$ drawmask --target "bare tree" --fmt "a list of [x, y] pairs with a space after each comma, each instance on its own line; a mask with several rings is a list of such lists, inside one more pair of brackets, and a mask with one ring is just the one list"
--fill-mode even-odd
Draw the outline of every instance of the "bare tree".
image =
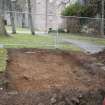
[[16, 31], [14, 19], [14, 15], [12, 7], [12, 2], [13, 1], [9, 0], [9, 4], [10, 16], [12, 28], [12, 34], [16, 34]]
[[3, 35], [8, 36], [8, 35], [6, 31], [4, 23], [4, 19], [3, 16], [0, 16], [0, 35]]
[[23, 13], [22, 16], [22, 28], [25, 28], [25, 13]]
[[24, 12], [26, 9], [26, 0], [17, 0], [16, 3], [16, 9], [17, 11], [21, 11], [22, 13], [21, 12], [22, 20], [22, 28], [25, 28], [25, 23], [26, 25], [25, 21], [26, 15]]
[[0, 7], [1, 11], [0, 9], [0, 35], [3, 35], [8, 36], [8, 35], [5, 28], [4, 19], [4, 15], [3, 17], [4, 13], [3, 15], [4, 11], [4, 0], [0, 0], [0, 5], [1, 3]]
[[31, 5], [31, 1], [29, 0], [27, 0], [28, 8], [28, 14], [30, 26], [31, 31], [32, 35], [35, 35], [33, 22], [32, 17]]

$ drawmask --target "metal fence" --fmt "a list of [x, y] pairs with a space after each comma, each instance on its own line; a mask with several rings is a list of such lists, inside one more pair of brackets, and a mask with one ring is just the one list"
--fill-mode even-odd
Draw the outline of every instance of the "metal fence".
[[[31, 28], [29, 18], [29, 14], [33, 15], [32, 16], [32, 19], [35, 33], [37, 34], [35, 35], [46, 36], [51, 37], [52, 43], [46, 42], [48, 41], [47, 39], [43, 40], [39, 43], [40, 42], [36, 42], [34, 43], [30, 42], [30, 44], [34, 44], [46, 46], [53, 46], [53, 48], [59, 48], [59, 47], [62, 42], [63, 38], [65, 38], [65, 36], [73, 35], [76, 36], [76, 35], [97, 37], [103, 37], [104, 29], [103, 23], [103, 19], [101, 18], [93, 18], [85, 17], [67, 16], [62, 16], [54, 14], [38, 14], [25, 12], [13, 11], [4, 11], [4, 19], [7, 30], [10, 33], [12, 33], [12, 21], [14, 21], [14, 24], [16, 29], [16, 33], [24, 35], [29, 34], [31, 33], [30, 28]], [[15, 43], [20, 45], [23, 44], [29, 44], [29, 40], [21, 42], [19, 42]], [[13, 20], [11, 20], [11, 15], [13, 16]], [[11, 42], [10, 46], [11, 45], [16, 45]]]
[[43, 32], [54, 31], [59, 30], [60, 32], [77, 33], [84, 33], [88, 35], [91, 34], [95, 36], [97, 35], [101, 36], [104, 30], [101, 30], [104, 28], [103, 23], [103, 19], [101, 18], [95, 18], [85, 17], [69, 16], [62, 16], [54, 14], [46, 14], [48, 15], [42, 14], [38, 14], [25, 12], [11, 11], [5, 11], [4, 14], [5, 21], [7, 26], [11, 26], [12, 25], [11, 22], [11, 12], [14, 18], [15, 27], [26, 28], [30, 29], [30, 24], [28, 15], [31, 14], [32, 16], [33, 25], [35, 30], [38, 31]]
[[82, 34], [95, 37], [97, 36], [102, 37], [103, 32], [104, 34], [104, 28], [103, 30], [104, 26], [102, 26], [103, 19], [101, 18], [97, 18], [83, 17], [69, 16], [61, 16], [61, 24], [59, 26], [59, 30], [64, 32], [78, 34]]

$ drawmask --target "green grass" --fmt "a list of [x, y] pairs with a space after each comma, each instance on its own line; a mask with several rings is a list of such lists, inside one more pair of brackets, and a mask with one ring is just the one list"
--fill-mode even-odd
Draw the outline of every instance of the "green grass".
[[5, 70], [6, 66], [7, 53], [6, 49], [4, 49], [0, 48], [0, 72], [3, 72]]
[[7, 48], [21, 48], [25, 47], [26, 48], [30, 47], [34, 48], [39, 46], [43, 46], [52, 45], [54, 44], [54, 38], [51, 36], [41, 36], [35, 35], [35, 36], [27, 34], [27, 35], [16, 34], [10, 37], [0, 36], [0, 44], [4, 44], [4, 47]]
[[[30, 32], [30, 29], [28, 28], [22, 28], [16, 27], [16, 31], [21, 31]], [[11, 26], [6, 26], [7, 33], [8, 32], [12, 32], [12, 30]]]
[[[64, 34], [60, 33], [59, 35], [64, 37], [65, 38], [73, 39], [78, 40], [85, 41], [91, 43], [89, 42], [101, 45], [105, 45], [105, 38], [97, 38], [93, 37], [89, 36], [91, 37], [84, 35], [76, 34], [68, 33], [70, 34], [66, 33], [62, 33]], [[17, 27], [16, 29], [18, 33], [19, 32], [23, 31], [29, 33], [30, 33], [30, 30], [27, 28], [21, 28]], [[7, 31], [10, 32], [11, 32], [11, 26], [6, 26]]]
[[[0, 36], [0, 44], [3, 44], [5, 48], [48, 48], [50, 49], [55, 48], [55, 37], [51, 35], [47, 36], [49, 35], [45, 36], [41, 36], [37, 35], [34, 36], [29, 34], [25, 35], [27, 34], [22, 35], [24, 34], [16, 34], [10, 37]], [[63, 44], [59, 43], [58, 46], [59, 48], [69, 50], [75, 51], [78, 50], [76, 51], [80, 50], [79, 48], [73, 45]]]
[[80, 48], [74, 45], [70, 44], [60, 44], [59, 47], [59, 49], [70, 51], [80, 52], [82, 50]]
[[83, 37], [83, 35], [69, 34], [59, 34], [65, 38], [69, 39], [73, 39], [87, 42], [91, 43], [89, 42], [94, 43], [100, 45], [105, 45], [105, 38], [98, 38], [86, 36], [84, 35]]

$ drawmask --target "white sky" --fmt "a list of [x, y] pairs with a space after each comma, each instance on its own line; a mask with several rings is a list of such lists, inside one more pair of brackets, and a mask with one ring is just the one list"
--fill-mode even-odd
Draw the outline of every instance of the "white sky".
[[[58, 4], [63, 0], [56, 0], [56, 3]], [[70, 0], [71, 3], [74, 3], [78, 0]], [[51, 2], [53, 2], [53, 0], [48, 0]], [[64, 0], [65, 2], [69, 0]]]
[[49, 0], [51, 2], [54, 0]]

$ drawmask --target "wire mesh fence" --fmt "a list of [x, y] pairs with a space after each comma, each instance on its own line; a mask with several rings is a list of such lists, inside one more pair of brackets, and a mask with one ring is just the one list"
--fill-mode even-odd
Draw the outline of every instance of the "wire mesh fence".
[[102, 33], [101, 32], [105, 30], [102, 30], [103, 19], [101, 18], [95, 18], [85, 17], [69, 16], [64, 16], [48, 14], [47, 15], [43, 14], [37, 14], [25, 12], [10, 11], [6, 11], [4, 12], [5, 24], [8, 26], [12, 26], [11, 19], [11, 15], [13, 15], [14, 19], [15, 26], [16, 28], [20, 28], [25, 29], [23, 28], [30, 29], [31, 25], [30, 27], [29, 16], [27, 15], [31, 14], [32, 15], [32, 19], [34, 28], [35, 31], [44, 32], [53, 32], [58, 30], [59, 32], [78, 33], [83, 33], [89, 35], [97, 36], [98, 34], [101, 38]]
[[75, 33], [73, 34], [77, 33], [80, 34], [78, 33], [83, 33], [84, 35], [88, 35], [89, 36], [90, 35], [96, 37], [96, 36], [100, 36], [101, 38], [102, 33], [101, 32], [105, 30], [102, 30], [102, 19], [100, 18], [95, 18], [83, 17], [69, 16], [61, 16], [61, 19], [62, 21], [59, 27], [60, 30], [68, 33]]
[[[16, 32], [19, 35], [13, 35], [18, 38], [17, 39], [16, 42], [13, 38], [14, 41], [11, 41], [11, 43], [6, 43], [0, 42], [6, 46], [21, 46], [21, 45], [25, 47], [29, 47], [29, 46], [33, 47], [42, 46], [43, 48], [46, 46], [50, 46], [53, 48], [59, 48], [60, 46], [64, 46], [66, 45], [62, 42], [63, 40], [69, 38], [66, 36], [83, 36], [102, 37], [104, 32], [103, 19], [101, 18], [80, 17], [72, 16], [62, 16], [54, 14], [36, 14], [32, 12], [32, 13], [16, 11], [4, 11], [4, 20], [6, 27], [8, 33], [12, 33], [13, 31], [13, 27], [15, 28]], [[31, 36], [31, 26], [33, 23], [33, 28], [36, 35], [35, 36]], [[32, 17], [32, 24], [30, 24], [30, 20], [29, 15], [30, 13]], [[12, 18], [11, 16], [12, 14]], [[13, 20], [14, 22], [12, 22]], [[14, 25], [12, 24], [14, 23]]]
[[[36, 47], [40, 48], [38, 47], [45, 48], [43, 47], [51, 48], [55, 48], [56, 46], [56, 42], [54, 41], [57, 41], [56, 38], [57, 31], [56, 31], [53, 33], [49, 33], [50, 28], [47, 27], [51, 27], [47, 24], [49, 24], [55, 28], [48, 20], [47, 22], [47, 18], [52, 18], [51, 17], [57, 18], [55, 17], [57, 16], [48, 15], [50, 16], [46, 17], [46, 15], [42, 14], [37, 14], [25, 12], [13, 11], [4, 11], [4, 20], [7, 32], [10, 33], [12, 33], [14, 28], [15, 28], [16, 32], [17, 33], [13, 36], [17, 39], [15, 42], [14, 38], [11, 42], [12, 43], [6, 43], [2, 41], [1, 40], [1, 44], [5, 45], [7, 47], [19, 46], [28, 47]], [[35, 36], [32, 36], [31, 33], [31, 27], [29, 15], [30, 13], [32, 17], [32, 22], [35, 34]], [[12, 18], [11, 20], [11, 16], [12, 14]], [[54, 19], [56, 20], [58, 19]], [[15, 22], [12, 22], [13, 21]]]

